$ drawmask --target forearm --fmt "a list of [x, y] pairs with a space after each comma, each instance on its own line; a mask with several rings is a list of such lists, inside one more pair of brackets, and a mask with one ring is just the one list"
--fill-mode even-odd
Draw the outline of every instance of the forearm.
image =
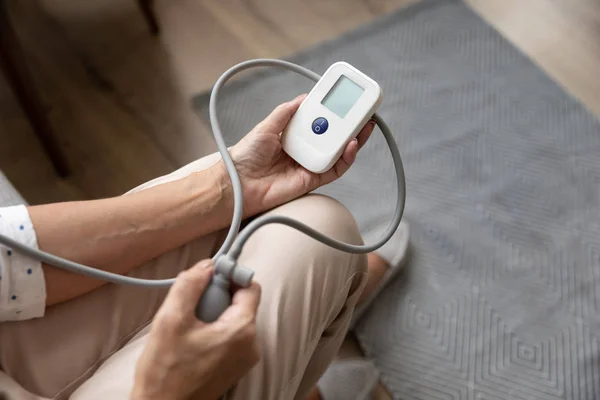
[[[191, 175], [185, 178], [128, 195], [93, 201], [69, 202], [29, 207], [29, 211], [36, 233], [39, 247], [43, 250], [68, 259], [108, 271], [123, 274], [128, 272], [134, 267], [201, 236], [214, 232], [226, 226], [231, 219], [230, 206], [227, 191], [223, 186], [224, 180], [215, 175], [215, 170], [208, 169]], [[99, 286], [104, 282], [44, 265], [48, 305], [59, 303], [83, 294]]]

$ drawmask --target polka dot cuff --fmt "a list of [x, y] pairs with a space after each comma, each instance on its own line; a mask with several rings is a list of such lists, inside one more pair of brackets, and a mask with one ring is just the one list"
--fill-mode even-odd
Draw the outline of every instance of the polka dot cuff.
[[[0, 321], [16, 321], [36, 318], [44, 316], [46, 296], [45, 282], [41, 262], [25, 256], [7, 247], [0, 245]], [[0, 208], [0, 234], [10, 237], [31, 247], [38, 248], [36, 235], [26, 206], [20, 205]]]

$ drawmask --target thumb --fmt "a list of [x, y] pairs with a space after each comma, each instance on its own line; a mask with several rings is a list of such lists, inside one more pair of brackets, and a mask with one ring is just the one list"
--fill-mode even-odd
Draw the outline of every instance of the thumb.
[[298, 108], [307, 95], [303, 94], [288, 102], [281, 104], [274, 109], [269, 116], [266, 117], [259, 125], [260, 130], [265, 131], [269, 133], [278, 134], [283, 131]]
[[212, 276], [212, 260], [204, 260], [187, 270], [180, 273], [170, 290], [163, 304], [164, 309], [175, 310], [180, 314], [178, 315], [193, 317], [197, 303], [210, 281]]
[[226, 309], [219, 319], [221, 321], [234, 321], [244, 317], [247, 318], [254, 319], [256, 315], [261, 297], [261, 286], [256, 282], [252, 282], [250, 286], [246, 288], [241, 288], [236, 291], [232, 299], [232, 303], [230, 307]]

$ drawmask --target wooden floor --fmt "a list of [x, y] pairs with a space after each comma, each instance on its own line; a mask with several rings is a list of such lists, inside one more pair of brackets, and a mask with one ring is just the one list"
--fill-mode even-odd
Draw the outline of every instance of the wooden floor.
[[[31, 204], [117, 195], [145, 181], [166, 173], [215, 149], [206, 129], [190, 108], [190, 95], [210, 88], [223, 69], [244, 59], [260, 57], [281, 57], [340, 34], [385, 13], [392, 12], [417, 0], [157, 0], [156, 7], [162, 30], [160, 38], [150, 36], [134, 0], [100, 0], [91, 2], [75, 0], [9, 0], [9, 7], [52, 121], [74, 170], [73, 176], [65, 180], [56, 178], [29, 125], [4, 81], [0, 79], [0, 168]], [[479, 13], [574, 95], [600, 116], [600, 34], [600, 2], [593, 0], [465, 0]]]
[[[156, 9], [163, 32], [158, 39], [150, 35], [134, 0], [9, 0], [9, 7], [52, 121], [74, 172], [68, 180], [57, 179], [5, 82], [0, 77], [0, 168], [31, 204], [117, 195], [145, 181], [166, 173], [215, 149], [206, 129], [192, 111], [189, 101], [191, 95], [209, 88], [224, 69], [244, 59], [260, 57], [281, 57], [340, 34], [383, 14], [391, 12], [416, 0], [156, 0]], [[574, 96], [578, 98], [596, 114], [600, 115], [600, 5], [597, 0], [464, 0]]]

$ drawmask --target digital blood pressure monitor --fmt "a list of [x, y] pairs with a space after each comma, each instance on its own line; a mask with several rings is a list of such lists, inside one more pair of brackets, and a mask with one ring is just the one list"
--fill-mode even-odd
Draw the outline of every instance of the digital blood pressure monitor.
[[381, 88], [376, 82], [346, 62], [337, 62], [328, 69], [309, 93], [292, 118], [282, 135], [282, 143], [284, 151], [305, 168], [316, 173], [322, 173], [330, 169], [341, 156], [345, 147], [360, 131], [375, 112], [381, 103], [383, 97]]

